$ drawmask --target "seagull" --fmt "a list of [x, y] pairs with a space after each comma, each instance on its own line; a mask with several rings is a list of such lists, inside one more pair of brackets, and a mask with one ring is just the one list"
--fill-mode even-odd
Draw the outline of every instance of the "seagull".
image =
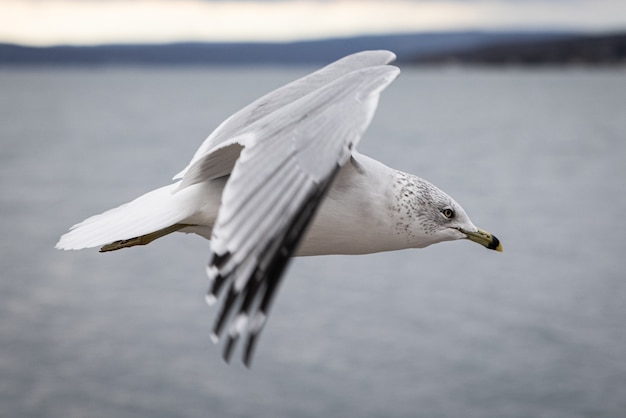
[[185, 169], [172, 178], [175, 182], [147, 193], [128, 203], [89, 218], [73, 226], [56, 244], [56, 248], [66, 250], [99, 247], [102, 253], [149, 243], [173, 232], [194, 233], [210, 240], [210, 254], [206, 272], [210, 280], [206, 301], [210, 306], [221, 300], [211, 335], [213, 342], [223, 341], [223, 358], [228, 363], [238, 340], [243, 338], [242, 361], [249, 368], [258, 338], [264, 326], [287, 264], [292, 257], [337, 254], [363, 254], [411, 248], [421, 248], [444, 241], [467, 239], [490, 249], [502, 252], [502, 246], [495, 236], [475, 226], [461, 206], [448, 195], [424, 179], [389, 167], [356, 151], [356, 147], [375, 113], [381, 92], [401, 73], [398, 68], [388, 64], [396, 58], [391, 51], [362, 51], [349, 55], [256, 100], [221, 123], [201, 145]]

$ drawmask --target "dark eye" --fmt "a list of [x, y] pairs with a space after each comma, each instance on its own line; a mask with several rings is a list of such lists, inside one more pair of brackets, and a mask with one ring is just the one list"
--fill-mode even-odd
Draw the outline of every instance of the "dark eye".
[[445, 217], [449, 219], [453, 218], [455, 214], [453, 210], [450, 208], [446, 208], [441, 211], [441, 212], [443, 215]]

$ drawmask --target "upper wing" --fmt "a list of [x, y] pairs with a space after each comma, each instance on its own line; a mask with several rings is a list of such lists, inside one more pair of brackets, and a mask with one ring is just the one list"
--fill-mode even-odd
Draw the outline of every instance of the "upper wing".
[[244, 363], [249, 364], [256, 339], [265, 321], [274, 294], [285, 266], [340, 167], [349, 159], [352, 147], [356, 145], [372, 118], [381, 92], [400, 72], [395, 66], [377, 65], [349, 72], [258, 119], [243, 129], [233, 141], [244, 145], [223, 192], [220, 210], [212, 233], [211, 248], [213, 255], [207, 270], [213, 283], [206, 300], [214, 302], [223, 289], [227, 288], [224, 303], [214, 326], [214, 338], [218, 338], [229, 323], [228, 337], [223, 355], [227, 361], [240, 334], [247, 332], [248, 337], [244, 353]]
[[[174, 179], [183, 178], [180, 188], [208, 179], [228, 175], [241, 150], [240, 135], [255, 122], [286, 106], [346, 74], [356, 70], [389, 63], [395, 59], [395, 55], [389, 51], [380, 50], [378, 51], [364, 51], [350, 55], [332, 63], [313, 73], [292, 82], [260, 98], [231, 116], [215, 129], [211, 134], [201, 145], [186, 168], [176, 175]], [[222, 164], [216, 165], [217, 160]]]

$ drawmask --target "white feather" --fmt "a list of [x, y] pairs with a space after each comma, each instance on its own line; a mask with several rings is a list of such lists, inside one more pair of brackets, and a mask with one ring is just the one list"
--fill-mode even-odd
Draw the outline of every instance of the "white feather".
[[89, 218], [71, 227], [70, 231], [63, 235], [55, 246], [59, 249], [72, 250], [102, 246], [115, 241], [129, 239], [151, 233], [176, 224], [197, 223], [212, 224], [217, 214], [222, 185], [217, 182], [196, 184], [175, 193], [180, 183], [176, 183], [156, 189], [141, 196], [132, 201]]

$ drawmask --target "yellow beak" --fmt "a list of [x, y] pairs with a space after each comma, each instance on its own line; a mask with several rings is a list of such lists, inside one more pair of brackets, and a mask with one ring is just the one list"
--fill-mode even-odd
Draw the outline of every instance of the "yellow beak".
[[481, 245], [489, 249], [495, 250], [502, 253], [503, 249], [500, 242], [494, 235], [479, 228], [476, 232], [472, 232], [464, 230], [460, 231], [466, 234], [468, 239]]

